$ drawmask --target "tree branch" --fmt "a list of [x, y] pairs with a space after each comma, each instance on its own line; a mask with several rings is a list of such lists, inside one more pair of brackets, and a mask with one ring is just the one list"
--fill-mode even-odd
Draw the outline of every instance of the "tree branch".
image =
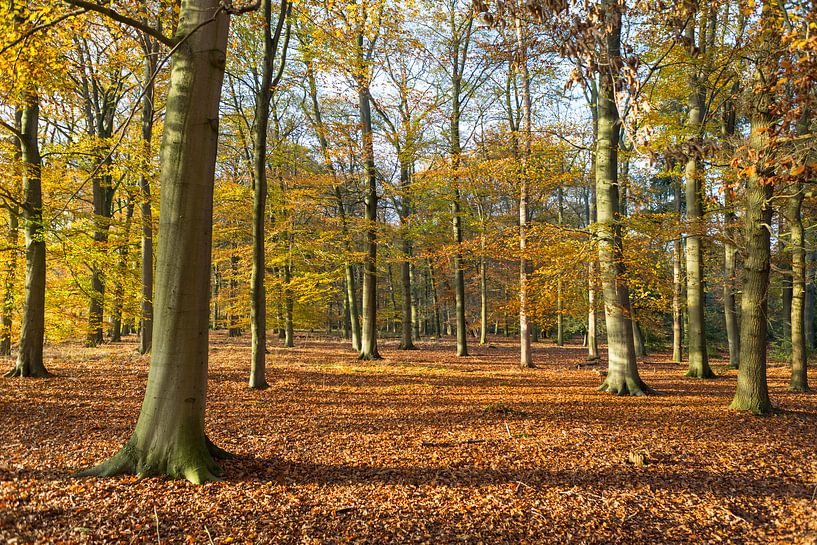
[[76, 7], [83, 8], [84, 10], [96, 12], [133, 28], [137, 29], [150, 36], [169, 47], [173, 47], [178, 43], [179, 39], [166, 36], [157, 29], [143, 21], [138, 20], [122, 14], [114, 10], [86, 0], [63, 0], [67, 3]]

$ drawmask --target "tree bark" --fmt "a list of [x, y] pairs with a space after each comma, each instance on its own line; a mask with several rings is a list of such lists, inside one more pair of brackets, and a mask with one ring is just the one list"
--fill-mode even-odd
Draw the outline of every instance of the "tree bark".
[[[740, 357], [736, 393], [731, 408], [759, 415], [768, 414], [772, 409], [767, 383], [768, 303], [769, 278], [771, 265], [770, 230], [772, 215], [771, 199], [773, 194], [772, 184], [766, 183], [765, 176], [771, 172], [763, 162], [757, 162], [747, 178], [744, 201], [745, 209], [744, 225], [746, 246], [746, 257], [744, 265], [744, 284], [741, 302], [741, 324]], [[764, 88], [776, 67], [777, 62], [771, 48], [780, 42], [778, 33], [774, 29], [776, 24], [773, 3], [768, 0], [763, 3], [759, 40], [763, 45], [754, 74], [754, 83], [757, 87], [751, 95], [751, 131], [749, 141], [750, 148], [763, 155], [768, 142], [768, 131], [772, 122], [769, 107], [772, 101], [769, 91]]]
[[177, 36], [184, 36], [196, 29], [173, 53], [165, 128], [161, 148], [161, 211], [157, 266], [155, 334], [145, 397], [134, 432], [122, 450], [101, 465], [82, 472], [78, 476], [106, 476], [127, 473], [145, 476], [164, 475], [174, 478], [185, 478], [195, 483], [216, 479], [221, 472], [214, 458], [226, 454], [211, 443], [205, 435], [204, 420], [207, 385], [209, 300], [212, 238], [213, 187], [218, 134], [218, 109], [225, 64], [229, 18], [218, 0], [182, 0]]
[[791, 231], [790, 243], [791, 247], [792, 289], [791, 320], [791, 369], [790, 390], [804, 392], [809, 390], [807, 371], [807, 352], [805, 334], [805, 282], [806, 276], [805, 261], [804, 232], [801, 211], [803, 196], [801, 183], [796, 183], [793, 189], [793, 194], [788, 201], [788, 219]]
[[[8, 256], [4, 264], [5, 268], [3, 275], [2, 329], [0, 333], [0, 356], [11, 356], [13, 316], [15, 305], [16, 291], [15, 287], [17, 272], [19, 233], [19, 216], [20, 212], [17, 206], [8, 204], [7, 209], [7, 219], [8, 217], [6, 240], [8, 247]], [[17, 165], [22, 158], [22, 151], [20, 141], [15, 135], [12, 139], [15, 150], [14, 157]], [[16, 129], [20, 130], [22, 111], [18, 109], [15, 113], [15, 121]], [[15, 185], [19, 183], [21, 173], [15, 165], [14, 176]]]
[[[688, 328], [687, 333], [689, 367], [686, 376], [697, 378], [714, 378], [714, 374], [709, 364], [706, 340], [703, 246], [704, 229], [703, 192], [704, 174], [701, 159], [695, 148], [700, 141], [705, 107], [705, 95], [696, 75], [691, 80], [691, 93], [688, 100], [689, 112], [687, 126], [694, 134], [690, 141], [692, 145], [685, 167], [685, 183], [688, 229], [686, 246], [687, 296]], [[693, 29], [694, 25], [690, 24], [687, 29]]]
[[[372, 120], [368, 86], [363, 77], [358, 82], [359, 115], [362, 132], [365, 176], [367, 187], [365, 197], [365, 212], [366, 226], [365, 230], [366, 252], [364, 259], [363, 298], [363, 314], [360, 359], [365, 360], [374, 360], [381, 359], [377, 345], [377, 218], [378, 201], [377, 186], [374, 157]], [[359, 40], [359, 46], [362, 50], [362, 36]]]
[[260, 84], [256, 93], [255, 100], [253, 160], [253, 243], [251, 277], [251, 361], [249, 381], [249, 388], [262, 389], [268, 387], [266, 376], [267, 305], [265, 283], [266, 264], [265, 233], [268, 184], [266, 173], [268, 132], [275, 60], [282, 29], [289, 9], [287, 0], [281, 0], [280, 12], [274, 34], [272, 30], [272, 0], [262, 0], [261, 8], [263, 21], [263, 53]]
[[132, 198], [128, 197], [122, 244], [119, 250], [119, 259], [117, 268], [119, 272], [116, 284], [114, 290], [113, 302], [112, 323], [111, 342], [121, 342], [121, 338], [123, 334], [123, 326], [122, 321], [124, 304], [125, 290], [123, 282], [124, 277], [127, 273], [128, 258], [130, 250], [130, 245], [131, 225], [135, 207]]
[[41, 174], [42, 161], [38, 141], [39, 109], [39, 98], [30, 92], [22, 109], [19, 137], [23, 167], [23, 188], [24, 200], [22, 210], [26, 247], [26, 274], [24, 303], [18, 356], [15, 364], [5, 376], [14, 377], [45, 377], [50, 376], [43, 363], [43, 349], [45, 326], [46, 250], [42, 197]]
[[[682, 301], [683, 291], [682, 246], [681, 234], [679, 232], [678, 235], [673, 241], [673, 292], [672, 309], [673, 331], [673, 350], [672, 361], [680, 364], [683, 360], [682, 344], [683, 340], [683, 306]], [[681, 195], [680, 184], [675, 180], [673, 180], [674, 192], [674, 208], [676, 220], [680, 221], [681, 215]]]
[[[601, 70], [599, 76], [599, 117], [596, 159], [597, 234], [599, 247], [600, 274], [605, 305], [605, 316], [608, 338], [608, 374], [600, 390], [620, 395], [642, 395], [652, 392], [639, 377], [635, 356], [628, 287], [625, 278], [621, 232], [622, 228], [619, 210], [618, 157], [620, 126], [619, 114], [615, 100], [616, 80], [611, 70]], [[620, 56], [621, 32], [621, 14], [616, 0], [604, 0], [603, 4], [606, 26], [600, 66], [615, 66]]]
[[141, 272], [142, 286], [141, 299], [140, 338], [139, 353], [144, 354], [150, 353], [152, 346], [154, 260], [153, 237], [153, 222], [151, 188], [149, 173], [149, 166], [151, 159], [151, 144], [153, 136], [153, 124], [155, 83], [154, 79], [158, 68], [158, 43], [143, 34], [145, 58], [145, 87], [142, 102], [142, 143], [144, 156], [139, 185], [141, 196], [140, 206], [141, 218]]

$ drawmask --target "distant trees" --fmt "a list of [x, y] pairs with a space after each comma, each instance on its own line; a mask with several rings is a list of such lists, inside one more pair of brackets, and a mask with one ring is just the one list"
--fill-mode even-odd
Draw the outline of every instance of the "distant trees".
[[[815, 331], [813, 211], [815, 76], [814, 13], [798, 4], [695, 1], [681, 4], [602, 0], [577, 3], [366, 0], [300, 3], [262, 1], [245, 7], [207, 4], [210, 14], [191, 35], [165, 36], [178, 18], [171, 5], [151, 3], [138, 12], [82, 0], [55, 5], [8, 3], [1, 12], [3, 56], [0, 83], [9, 106], [1, 110], [0, 195], [4, 212], [2, 353], [18, 355], [10, 375], [43, 376], [42, 342], [72, 337], [82, 329], [89, 345], [119, 340], [138, 327], [143, 354], [155, 347], [154, 368], [168, 365], [167, 333], [177, 336], [187, 355], [203, 350], [175, 325], [174, 311], [194, 313], [189, 328], [200, 327], [198, 306], [157, 307], [176, 281], [210, 305], [205, 326], [237, 336], [252, 331], [251, 387], [265, 387], [269, 329], [278, 333], [284, 347], [294, 346], [297, 330], [345, 336], [362, 360], [381, 358], [380, 339], [393, 337], [402, 349], [422, 348], [423, 337], [454, 337], [459, 356], [469, 355], [469, 342], [489, 345], [491, 335], [519, 336], [521, 367], [532, 367], [541, 336], [562, 345], [584, 336], [588, 359], [598, 359], [600, 342], [607, 343], [608, 371], [602, 390], [634, 396], [651, 392], [638, 373], [638, 359], [653, 349], [672, 348], [672, 360], [689, 359], [688, 377], [712, 378], [719, 350], [729, 350], [729, 367], [739, 368], [734, 408], [770, 412], [765, 366], [770, 345], [791, 363], [790, 388], [808, 390], [808, 350]], [[202, 240], [182, 237], [154, 260], [155, 212], [198, 201], [208, 218], [210, 184], [216, 197], [212, 215], [214, 253], [205, 282], [163, 269], [185, 252], [205, 252]], [[260, 12], [233, 27], [235, 51], [224, 59], [228, 73], [223, 100], [213, 95], [220, 68], [189, 48], [200, 38], [220, 52], [223, 37], [211, 34], [225, 12], [258, 8]], [[188, 114], [202, 116], [212, 129], [223, 119], [210, 168], [211, 133], [178, 125]], [[194, 218], [161, 213], [158, 233], [192, 229]], [[22, 249], [17, 230], [26, 233], [26, 282], [23, 286]], [[188, 196], [188, 177], [196, 175], [202, 195]], [[182, 88], [202, 76], [211, 90]], [[44, 31], [53, 29], [59, 48], [43, 42]], [[181, 12], [191, 18], [195, 2], [185, 1]], [[165, 71], [165, 48], [176, 65]], [[595, 323], [603, 299], [605, 324]], [[161, 134], [159, 158], [152, 142]], [[199, 164], [188, 172], [191, 153]], [[187, 149], [198, 141], [206, 151]]]

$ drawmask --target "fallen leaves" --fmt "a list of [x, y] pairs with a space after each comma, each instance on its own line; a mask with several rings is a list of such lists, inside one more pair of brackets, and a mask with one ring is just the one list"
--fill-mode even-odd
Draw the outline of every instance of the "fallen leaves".
[[[817, 458], [817, 413], [813, 396], [786, 392], [787, 369], [770, 367], [771, 394], [783, 412], [764, 419], [735, 413], [726, 408], [734, 390], [734, 371], [714, 381], [686, 381], [681, 367], [653, 357], [641, 374], [666, 395], [641, 399], [619, 398], [594, 391], [600, 379], [593, 368], [577, 367], [584, 357], [583, 349], [534, 345], [537, 370], [520, 371], [516, 346], [497, 340], [495, 349], [474, 348], [475, 357], [455, 358], [450, 346], [425, 342], [421, 351], [400, 352], [388, 341], [380, 347], [387, 360], [363, 365], [340, 343], [312, 340], [293, 350], [273, 348], [268, 360], [270, 389], [260, 392], [246, 389], [249, 341], [213, 335], [207, 423], [209, 437], [238, 456], [224, 463], [225, 481], [198, 486], [159, 479], [70, 479], [70, 473], [106, 458], [121, 447], [135, 424], [146, 377], [147, 359], [136, 354], [134, 344], [109, 345], [93, 350], [70, 345], [50, 346], [48, 367], [58, 375], [48, 380], [0, 380], [0, 543], [157, 543], [157, 529], [163, 543], [761, 543], [811, 543], [817, 535]], [[644, 464], [627, 463], [633, 453], [642, 455]]]

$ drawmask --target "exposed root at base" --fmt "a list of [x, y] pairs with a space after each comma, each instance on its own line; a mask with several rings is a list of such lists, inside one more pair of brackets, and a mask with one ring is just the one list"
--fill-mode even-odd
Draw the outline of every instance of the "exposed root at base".
[[418, 349], [414, 344], [406, 345], [402, 345], [402, 344], [397, 348], [400, 350], [407, 351], [418, 350]]
[[383, 360], [382, 356], [379, 353], [375, 352], [371, 354], [367, 354], [361, 353], [358, 358], [358, 359], [364, 361], [370, 361]]
[[71, 476], [77, 478], [88, 477], [110, 477], [120, 475], [136, 475], [141, 478], [165, 476], [171, 479], [185, 479], [195, 484], [220, 480], [223, 473], [215, 459], [232, 459], [233, 455], [215, 445], [206, 436], [204, 448], [197, 447], [166, 451], [158, 456], [151, 456], [151, 453], [140, 453], [130, 441], [115, 455], [101, 464], [76, 473]]
[[642, 381], [629, 378], [621, 378], [613, 381], [609, 376], [606, 381], [599, 386], [598, 391], [605, 392], [620, 396], [633, 396], [640, 397], [650, 395], [660, 395], [660, 393], [647, 385]]
[[689, 378], [708, 379], [712, 379], [717, 378], [717, 375], [708, 367], [702, 369], [696, 368], [692, 368], [687, 371], [684, 376]]
[[770, 403], [766, 403], [750, 400], [746, 400], [735, 398], [729, 406], [730, 409], [743, 412], [749, 412], [755, 416], [767, 416], [773, 413], [773, 408]]
[[6, 378], [49, 378], [54, 376], [53, 374], [44, 369], [35, 371], [27, 370], [22, 366], [15, 366], [3, 375]]

